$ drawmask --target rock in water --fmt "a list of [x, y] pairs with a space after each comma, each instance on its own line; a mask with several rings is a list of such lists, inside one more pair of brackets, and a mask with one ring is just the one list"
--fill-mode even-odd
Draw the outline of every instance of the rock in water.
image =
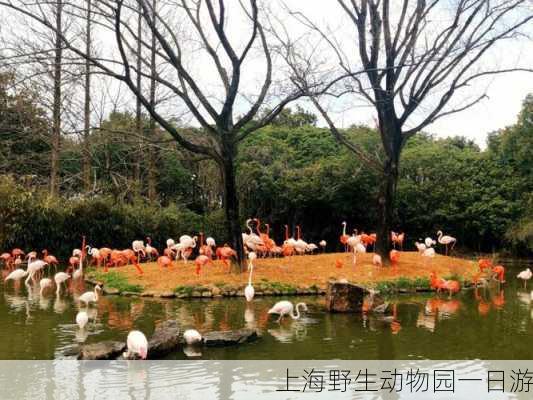
[[328, 285], [326, 300], [326, 306], [329, 312], [349, 313], [353, 312], [354, 313], [362, 312], [363, 302], [365, 296], [370, 293], [367, 288], [346, 282], [329, 282]]
[[228, 346], [240, 344], [253, 341], [257, 339], [258, 337], [257, 331], [253, 329], [240, 329], [233, 331], [215, 331], [207, 333], [203, 336], [204, 340], [204, 344], [209, 347], [224, 346]]
[[115, 359], [119, 356], [124, 352], [126, 348], [126, 344], [124, 342], [112, 341], [105, 341], [97, 343], [82, 346], [79, 357], [79, 359], [84, 360], [110, 360]]
[[153, 334], [148, 343], [148, 357], [151, 359], [155, 359], [160, 358], [178, 349], [180, 345], [180, 339], [179, 335], [180, 333], [177, 321], [173, 320], [167, 320], [157, 326]]

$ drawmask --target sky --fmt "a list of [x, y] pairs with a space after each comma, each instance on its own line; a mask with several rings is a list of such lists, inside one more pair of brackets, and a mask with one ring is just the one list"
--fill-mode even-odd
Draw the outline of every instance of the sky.
[[[461, 135], [473, 140], [481, 147], [485, 147], [488, 133], [505, 127], [514, 123], [521, 108], [522, 102], [528, 93], [533, 93], [533, 73], [519, 72], [491, 77], [473, 84], [467, 90], [467, 95], [484, 92], [489, 96], [475, 106], [465, 111], [445, 117], [428, 126], [424, 130], [438, 137]], [[353, 66], [358, 62], [353, 24], [349, 21], [336, 0], [266, 0], [272, 12], [283, 3], [291, 10], [301, 12], [323, 29], [329, 30], [347, 52], [354, 55]], [[530, 27], [531, 37], [505, 43], [484, 62], [501, 67], [521, 65], [529, 67], [533, 66], [533, 27]], [[351, 107], [349, 101], [343, 100], [332, 106], [330, 115], [339, 127], [347, 127], [353, 124], [375, 125], [374, 110], [370, 107]], [[216, 72], [206, 59], [201, 59], [198, 51], [191, 51], [190, 64], [196, 73], [195, 77], [209, 95], [215, 98], [221, 89]], [[244, 74], [241, 78], [249, 93], [256, 96], [263, 76], [264, 62], [260, 57], [252, 61], [250, 74]], [[285, 20], [284, 24], [291, 36], [298, 37], [308, 30], [284, 12], [279, 12], [279, 18]], [[112, 48], [116, 45], [113, 32], [105, 31], [96, 33], [98, 47], [113, 52]], [[234, 39], [242, 41], [248, 37], [250, 26], [237, 23], [229, 24]], [[431, 22], [437, 26], [441, 21], [449, 21], [437, 13]], [[180, 37], [188, 37], [194, 30], [190, 28], [181, 30]], [[238, 0], [227, 0], [227, 4], [234, 4], [233, 10], [239, 9]], [[441, 4], [445, 8], [457, 0], [443, 0]], [[117, 93], [114, 85], [104, 82], [110, 92]], [[330, 53], [328, 62], [333, 66], [337, 60]], [[306, 108], [318, 114], [311, 105], [304, 104]], [[127, 96], [129, 107], [133, 104], [133, 98]], [[324, 120], [319, 119], [319, 126], [325, 126]], [[400, 3], [395, 1], [390, 3], [397, 7]], [[171, 107], [176, 108], [175, 102], [171, 102]], [[186, 122], [195, 125], [193, 119]], [[177, 24], [182, 22], [173, 18]], [[273, 71], [282, 75], [281, 71]], [[15, 30], [16, 25], [10, 25]]]
[[[438, 137], [461, 135], [473, 140], [482, 148], [486, 148], [486, 140], [489, 133], [515, 123], [523, 101], [528, 94], [533, 92], [533, 73], [527, 72], [515, 72], [492, 77], [483, 81], [479, 81], [468, 88], [473, 92], [485, 91], [488, 96], [475, 106], [465, 111], [444, 117], [425, 128], [424, 130]], [[307, 0], [303, 2], [299, 0], [284, 0], [285, 4], [292, 9], [298, 9], [305, 13], [316, 24], [322, 26], [331, 26], [333, 31], [337, 30], [341, 32], [340, 37], [353, 37], [353, 32], [344, 30], [348, 24], [348, 29], [352, 28], [345, 18], [336, 0]], [[507, 43], [485, 61], [497, 65], [519, 65], [531, 68], [533, 64], [533, 35], [528, 38], [522, 38], [517, 41]], [[364, 124], [374, 126], [373, 110], [368, 108], [355, 108], [346, 110], [335, 114], [336, 124], [346, 127], [352, 124]], [[331, 7], [325, 7], [324, 3], [331, 3]], [[332, 21], [340, 21], [336, 27]], [[325, 125], [323, 121], [318, 120], [320, 125]]]

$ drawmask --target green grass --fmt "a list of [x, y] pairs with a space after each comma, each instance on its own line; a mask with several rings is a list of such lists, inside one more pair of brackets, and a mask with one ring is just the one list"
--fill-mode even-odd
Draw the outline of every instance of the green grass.
[[261, 285], [262, 290], [266, 290], [277, 291], [289, 294], [294, 294], [297, 292], [297, 288], [295, 286], [288, 284], [277, 282], [272, 282], [264, 281]]
[[143, 286], [139, 285], [130, 284], [125, 276], [117, 272], [113, 271], [107, 272], [108, 273], [91, 271], [89, 274], [90, 277], [103, 282], [105, 287], [113, 288], [117, 289], [122, 292], [131, 292], [140, 293], [144, 290]]
[[412, 279], [404, 277], [399, 277], [398, 279], [389, 281], [382, 281], [377, 283], [375, 289], [379, 290], [382, 293], [393, 293], [401, 290], [414, 291], [418, 288], [430, 289], [430, 280], [427, 278], [418, 278]]

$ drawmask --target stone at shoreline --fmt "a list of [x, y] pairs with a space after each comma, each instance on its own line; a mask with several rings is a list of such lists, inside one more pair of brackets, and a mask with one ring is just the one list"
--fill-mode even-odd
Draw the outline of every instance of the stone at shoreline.
[[137, 292], [125, 291], [121, 293], [124, 296], [132, 297], [133, 296], [139, 296], [139, 293]]
[[158, 359], [178, 349], [180, 345], [180, 331], [176, 320], [167, 320], [157, 326], [153, 334], [148, 343], [148, 358], [153, 359]]
[[159, 295], [160, 298], [174, 298], [176, 297], [176, 293], [171, 291], [164, 291], [166, 292], [161, 292]]
[[124, 352], [126, 348], [126, 344], [124, 342], [112, 341], [104, 341], [98, 343], [86, 345], [82, 346], [78, 359], [83, 360], [108, 360], [115, 359], [119, 356]]
[[[117, 295], [121, 294], [120, 290], [116, 288], [109, 287], [105, 287], [104, 285], [103, 292], [106, 295]], [[124, 293], [123, 293], [124, 295], [126, 294]]]
[[370, 292], [367, 289], [361, 286], [345, 282], [336, 282], [329, 282], [326, 298], [326, 306], [329, 312], [349, 313], [350, 312], [357, 313], [362, 311], [364, 297]]
[[204, 344], [209, 347], [219, 347], [235, 345], [250, 342], [256, 340], [258, 337], [257, 331], [253, 329], [240, 329], [233, 331], [215, 331], [207, 333], [203, 336]]
[[140, 294], [141, 297], [154, 297], [156, 293], [157, 292], [151, 291], [145, 291]]

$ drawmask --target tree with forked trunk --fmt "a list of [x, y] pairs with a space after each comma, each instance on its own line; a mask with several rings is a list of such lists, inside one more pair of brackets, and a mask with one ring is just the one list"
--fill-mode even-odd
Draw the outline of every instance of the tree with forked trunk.
[[[56, 27], [40, 11], [39, 2], [32, 3], [16, 0], [1, 0], [0, 5], [21, 13], [57, 33], [65, 50], [74, 56], [90, 61], [93, 68], [124, 83], [154, 121], [169, 133], [185, 150], [211, 158], [219, 167], [224, 187], [224, 204], [228, 235], [241, 263], [243, 256], [243, 249], [238, 201], [235, 178], [236, 174], [235, 165], [239, 142], [258, 129], [270, 123], [288, 103], [301, 97], [301, 91], [286, 83], [287, 77], [274, 78], [278, 68], [274, 68], [266, 30], [261, 19], [261, 12], [256, 0], [233, 2], [231, 8], [227, 7], [228, 0], [173, 0], [158, 4], [158, 10], [154, 9], [152, 0], [101, 0], [92, 4], [92, 13], [95, 17], [94, 29], [106, 36], [106, 41], [113, 37], [113, 48], [101, 55], [88, 54], [81, 42], [72, 34], [56, 31]], [[165, 91], [166, 105], [154, 101], [154, 92], [147, 97], [140, 88], [139, 77], [149, 80], [160, 90]], [[188, 112], [199, 129], [192, 130], [180, 129], [172, 113], [180, 107]], [[79, 2], [71, 13], [72, 19], [87, 17], [86, 2]], [[145, 49], [155, 55], [155, 59], [139, 61], [138, 43]], [[139, 16], [145, 30], [152, 33], [153, 41], [139, 36], [137, 25]], [[230, 21], [235, 16], [240, 17], [240, 24], [231, 26]], [[165, 65], [164, 72], [153, 68], [156, 63]], [[242, 20], [246, 22], [246, 34]], [[200, 80], [199, 75], [209, 78]]]
[[[277, 36], [282, 45], [283, 56], [290, 67], [301, 90], [305, 92], [326, 122], [335, 138], [349, 149], [368, 166], [378, 170], [382, 176], [377, 202], [379, 212], [376, 251], [387, 260], [390, 247], [390, 233], [393, 222], [395, 195], [402, 149], [409, 138], [440, 118], [469, 109], [487, 96], [483, 91], [478, 93], [471, 88], [472, 84], [499, 74], [516, 71], [532, 71], [531, 66], [507, 65], [497, 58], [502, 45], [526, 32], [533, 19], [533, 12], [527, 0], [459, 0], [452, 2], [433, 0], [336, 0], [348, 23], [343, 22], [356, 35], [339, 38], [332, 29], [318, 25], [307, 16], [304, 9], [300, 11], [284, 6], [296, 20], [308, 29], [304, 45], [279, 29]], [[336, 124], [328, 105], [328, 99], [344, 98], [351, 96], [371, 105], [377, 117], [377, 128], [383, 147], [383, 159], [368, 153], [347, 138]], [[324, 79], [325, 74], [331, 76], [331, 65], [324, 54], [328, 54], [336, 61], [337, 77]], [[316, 90], [325, 81], [329, 81], [327, 90]], [[323, 52], [316, 50], [322, 45], [328, 50]], [[309, 52], [304, 46], [311, 43]]]

